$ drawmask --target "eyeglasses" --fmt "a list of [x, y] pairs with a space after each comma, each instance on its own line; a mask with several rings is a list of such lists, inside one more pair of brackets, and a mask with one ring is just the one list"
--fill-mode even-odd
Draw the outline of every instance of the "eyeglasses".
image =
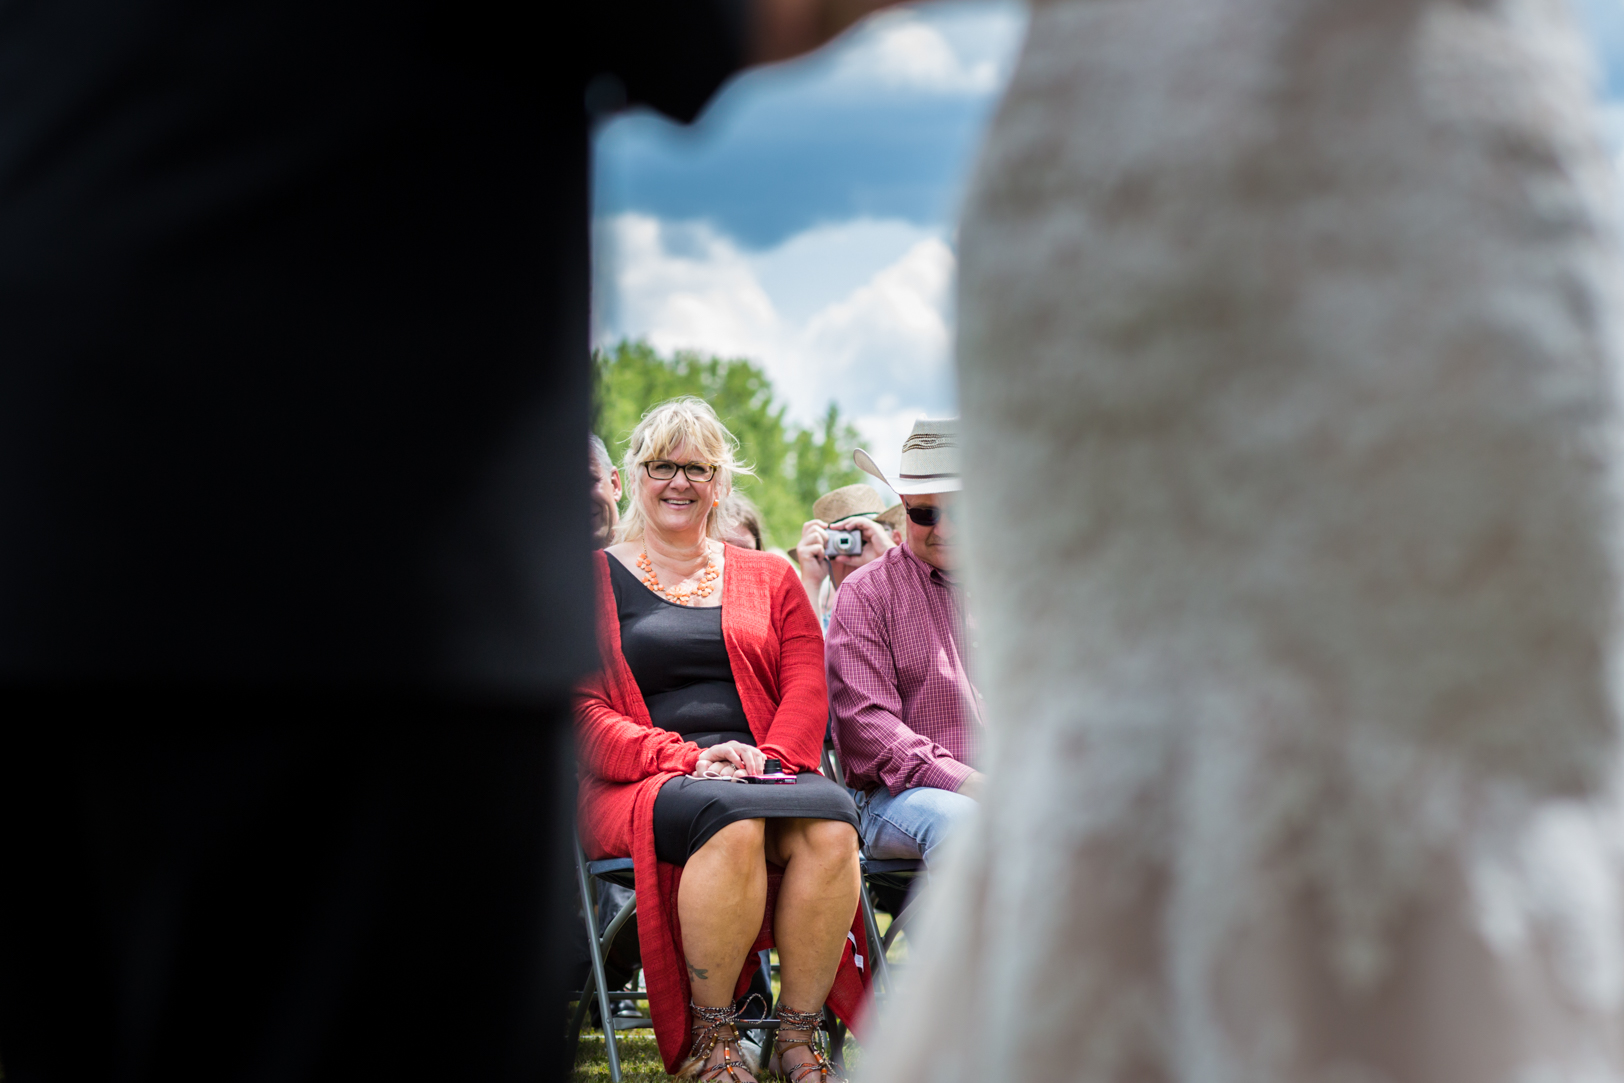
[[668, 481], [675, 478], [680, 469], [690, 481], [703, 483], [710, 481], [715, 474], [717, 468], [714, 464], [695, 462], [680, 464], [666, 460], [649, 460], [642, 463], [648, 476], [653, 480]]
[[924, 527], [934, 527], [944, 518], [944, 510], [939, 507], [907, 508], [907, 516], [914, 524]]

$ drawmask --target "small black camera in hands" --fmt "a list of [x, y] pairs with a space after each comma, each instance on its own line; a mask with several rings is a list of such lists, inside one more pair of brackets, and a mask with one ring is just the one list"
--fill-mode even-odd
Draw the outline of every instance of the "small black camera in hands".
[[857, 556], [861, 554], [864, 544], [863, 533], [859, 530], [829, 530], [825, 553], [828, 558], [839, 556]]

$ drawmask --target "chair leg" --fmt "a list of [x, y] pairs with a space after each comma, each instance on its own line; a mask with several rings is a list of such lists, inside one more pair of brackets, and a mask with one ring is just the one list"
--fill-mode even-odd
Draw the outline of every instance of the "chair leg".
[[621, 908], [613, 918], [603, 932], [600, 939], [604, 957], [608, 956], [617, 937], [636, 909], [636, 898], [635, 893]]
[[829, 1036], [829, 1056], [834, 1065], [844, 1074], [846, 1069], [844, 1058], [844, 1043], [847, 1033], [847, 1027], [832, 1010], [825, 1005], [824, 1012], [824, 1028]]
[[869, 950], [868, 964], [871, 968], [870, 977], [877, 993], [882, 984], [886, 993], [890, 993], [890, 979], [885, 945], [880, 935], [871, 898], [866, 881], [860, 881], [860, 904]]
[[885, 936], [883, 943], [887, 952], [897, 937], [906, 931], [906, 927], [913, 919], [917, 905], [916, 900], [910, 899], [893, 918], [892, 922]]
[[607, 990], [602, 947], [596, 926], [595, 897], [578, 836], [575, 840], [575, 852], [579, 887], [583, 905], [583, 910], [592, 968], [592, 979], [598, 995], [610, 1075], [612, 1083], [623, 1083], [614, 1026], [614, 1019]]
[[[869, 946], [869, 958], [871, 985], [877, 994], [882, 985], [888, 994], [890, 990], [890, 977], [885, 945], [880, 936], [872, 902], [866, 880], [860, 876], [860, 905]], [[838, 760], [827, 742], [821, 756], [824, 773], [845, 790], [846, 782]], [[832, 715], [829, 725], [833, 725]]]
[[[582, 988], [579, 993], [576, 1006], [567, 1031], [565, 1063], [573, 1067], [577, 1056], [579, 1035], [589, 1011], [589, 1006], [596, 989], [595, 975], [590, 965]], [[589, 911], [594, 903], [590, 896], [583, 894], [581, 900], [583, 912]], [[586, 923], [587, 933], [587, 943], [590, 961], [593, 949], [591, 934], [591, 920]]]
[[580, 994], [569, 1028], [565, 1061], [573, 1067], [577, 1053], [579, 1036], [589, 1011], [590, 1002], [596, 991], [595, 979], [589, 971], [585, 981], [585, 985]]

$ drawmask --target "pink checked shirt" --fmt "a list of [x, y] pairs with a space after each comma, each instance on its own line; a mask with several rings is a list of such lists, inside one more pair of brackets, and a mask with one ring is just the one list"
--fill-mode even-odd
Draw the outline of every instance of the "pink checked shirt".
[[954, 790], [968, 777], [978, 756], [982, 726], [980, 699], [965, 669], [962, 607], [949, 578], [921, 560], [904, 544], [852, 572], [838, 590], [825, 644], [834, 739], [849, 786], [863, 791], [883, 784], [894, 795], [910, 787], [932, 787]]

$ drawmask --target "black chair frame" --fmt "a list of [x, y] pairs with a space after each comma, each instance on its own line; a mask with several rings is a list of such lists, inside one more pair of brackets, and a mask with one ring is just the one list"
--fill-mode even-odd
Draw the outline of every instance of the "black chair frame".
[[[889, 950], [915, 916], [918, 893], [913, 882], [928, 873], [924, 863], [916, 859], [872, 859], [863, 853], [860, 857], [861, 868], [860, 903], [871, 954], [876, 1000], [893, 990]], [[896, 913], [883, 937], [879, 932], [871, 885], [888, 887], [909, 895], [909, 901]], [[844, 788], [846, 783], [832, 739], [826, 739], [822, 757], [823, 773]]]
[[[601, 881], [635, 889], [632, 858], [615, 858], [588, 862], [577, 838], [575, 842], [577, 878], [590, 961], [585, 987], [577, 994], [567, 1037], [567, 1063], [574, 1065], [580, 1035], [594, 997], [597, 1001], [603, 1026], [611, 1083], [623, 1083], [618, 1037], [618, 1031], [653, 1028], [649, 1016], [616, 1016], [612, 1009], [612, 1002], [646, 1000], [648, 993], [642, 990], [608, 991], [604, 964], [615, 941], [637, 909], [635, 894], [624, 904], [600, 933], [597, 927], [596, 882]], [[830, 1055], [837, 1065], [843, 1062], [844, 1027], [826, 1006], [823, 1027], [830, 1035]], [[766, 1049], [768, 1037], [779, 1028], [779, 1021], [770, 1014], [766, 1018], [741, 1020], [740, 1030], [760, 1032], [762, 1048]], [[761, 965], [766, 968], [769, 981], [777, 968], [762, 951]]]

